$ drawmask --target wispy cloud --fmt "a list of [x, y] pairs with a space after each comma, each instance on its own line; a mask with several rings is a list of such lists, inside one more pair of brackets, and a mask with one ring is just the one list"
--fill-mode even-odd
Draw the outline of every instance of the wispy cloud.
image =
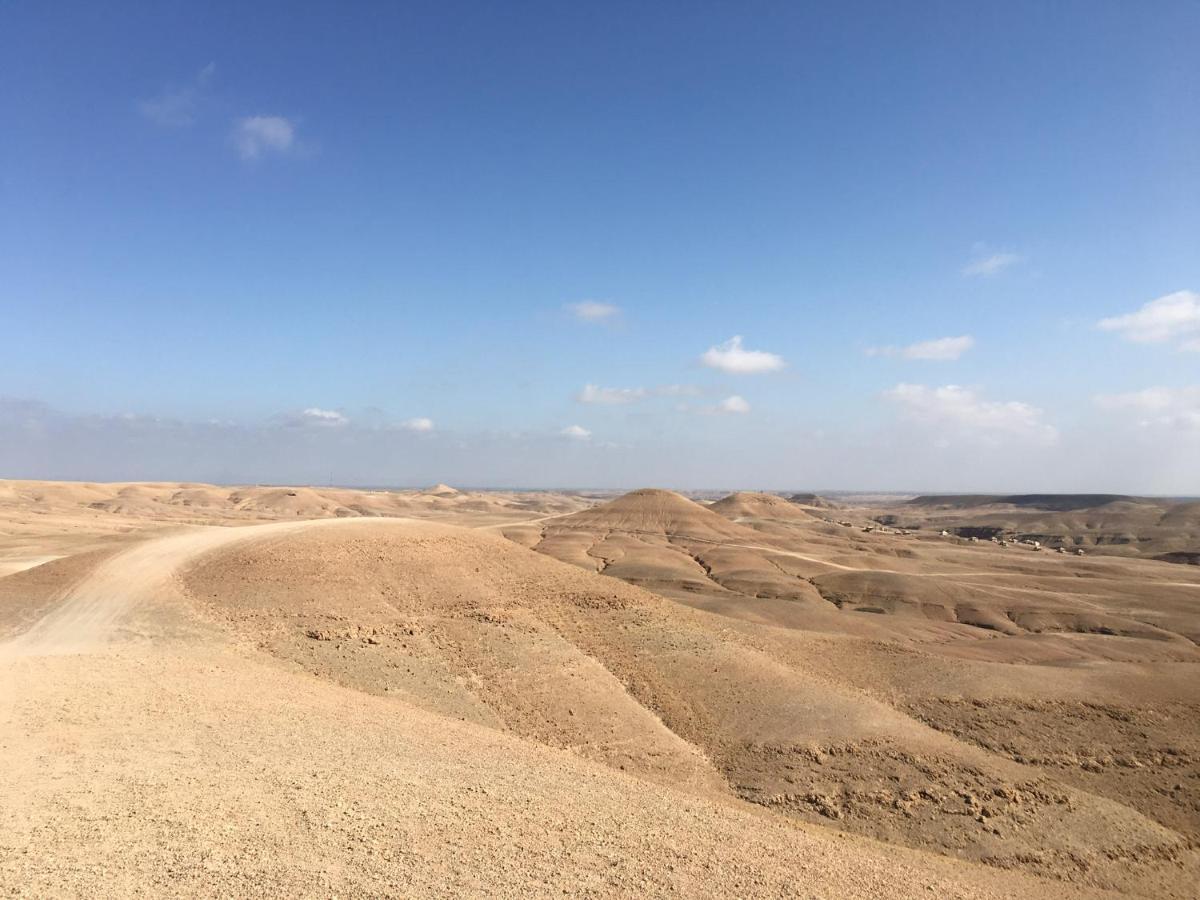
[[668, 385], [662, 385], [652, 389], [655, 394], [659, 396], [670, 397], [693, 396], [698, 396], [702, 393], [702, 389], [696, 385], [680, 384], [672, 384]]
[[673, 384], [650, 387], [640, 387], [622, 388], [604, 387], [589, 383], [575, 396], [576, 402], [600, 405], [624, 405], [655, 397], [677, 397], [698, 396], [703, 392], [697, 385]]
[[239, 119], [235, 123], [231, 137], [233, 143], [242, 159], [249, 161], [257, 160], [270, 153], [285, 154], [294, 148], [296, 140], [296, 126], [294, 122], [282, 116], [267, 116], [257, 115]]
[[428, 433], [434, 431], [434, 422], [429, 417], [416, 417], [405, 420], [400, 423], [401, 427], [406, 430], [421, 433]]
[[1042, 411], [1032, 405], [1018, 401], [991, 401], [983, 398], [970, 388], [954, 385], [935, 387], [902, 383], [884, 392], [884, 397], [898, 407], [906, 418], [939, 431], [942, 438], [949, 434], [984, 437], [1002, 435], [1027, 438], [1043, 442], [1053, 442], [1057, 437], [1057, 430], [1042, 421]]
[[1164, 343], [1178, 341], [1177, 349], [1188, 351], [1200, 351], [1200, 293], [1184, 290], [1166, 295], [1144, 304], [1141, 308], [1129, 314], [1101, 319], [1096, 326], [1102, 330], [1114, 332], [1127, 340], [1140, 343]]
[[311, 407], [302, 410], [298, 415], [289, 418], [293, 424], [306, 425], [320, 427], [343, 427], [349, 424], [350, 420], [342, 412], [316, 407]]
[[1096, 395], [1092, 400], [1099, 409], [1135, 416], [1140, 427], [1146, 428], [1157, 426], [1187, 431], [1200, 430], [1200, 386], [1180, 387], [1176, 388], [1159, 386], [1131, 392]]
[[763, 351], [744, 349], [742, 336], [735, 336], [724, 343], [710, 348], [701, 356], [701, 361], [704, 365], [732, 374], [758, 374], [774, 372], [783, 369], [786, 364], [782, 357], [774, 353]]
[[676, 407], [677, 412], [705, 416], [744, 415], [751, 411], [751, 405], [741, 395], [730, 395], [715, 403], [696, 405], [682, 404]]
[[989, 252], [984, 244], [975, 244], [973, 257], [961, 270], [963, 275], [969, 277], [993, 277], [1019, 263], [1024, 259], [1021, 255], [1010, 252]]
[[587, 300], [564, 305], [564, 309], [573, 315], [577, 320], [587, 323], [600, 323], [611, 322], [620, 316], [621, 308], [611, 303]]
[[646, 388], [610, 388], [602, 387], [588, 383], [575, 398], [582, 403], [605, 405], [621, 405], [631, 403], [644, 398], [647, 394]]
[[198, 115], [201, 98], [215, 72], [215, 63], [210, 62], [183, 85], [169, 85], [154, 97], [138, 102], [138, 109], [143, 116], [159, 125], [171, 127], [182, 127], [194, 124]]
[[561, 435], [571, 439], [583, 441], [590, 439], [593, 433], [580, 425], [574, 424], [563, 428], [560, 433]]
[[715, 411], [720, 413], [729, 414], [744, 414], [749, 412], [751, 408], [748, 402], [739, 395], [733, 395], [724, 399], [716, 406]]
[[968, 335], [949, 337], [914, 343], [904, 347], [887, 346], [867, 348], [866, 352], [870, 356], [897, 357], [910, 360], [951, 361], [958, 359], [975, 345], [974, 337]]

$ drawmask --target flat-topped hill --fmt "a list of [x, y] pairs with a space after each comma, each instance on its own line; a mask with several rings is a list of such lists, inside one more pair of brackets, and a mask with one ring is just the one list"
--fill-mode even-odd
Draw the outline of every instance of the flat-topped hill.
[[1127, 495], [1109, 494], [1033, 494], [999, 495], [974, 494], [970, 495], [920, 495], [906, 502], [909, 506], [956, 508], [966, 508], [991, 505], [1003, 505], [1051, 511], [1070, 511], [1094, 508], [1117, 502], [1145, 503], [1152, 504], [1154, 500]]

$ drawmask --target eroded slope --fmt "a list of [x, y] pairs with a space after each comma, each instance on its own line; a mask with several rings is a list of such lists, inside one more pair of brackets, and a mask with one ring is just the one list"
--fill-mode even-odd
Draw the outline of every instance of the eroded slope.
[[928, 726], [904, 709], [803, 659], [786, 632], [729, 620], [679, 605], [647, 591], [552, 560], [489, 535], [424, 525], [378, 531], [365, 526], [244, 545], [204, 559], [186, 575], [187, 589], [247, 639], [295, 665], [333, 681], [558, 747], [653, 781], [712, 798], [732, 794], [793, 818], [826, 823], [890, 841], [1099, 886], [1132, 888], [1137, 880], [1171, 893], [1193, 860], [1183, 835], [1116, 800], [1080, 789], [1040, 769]]

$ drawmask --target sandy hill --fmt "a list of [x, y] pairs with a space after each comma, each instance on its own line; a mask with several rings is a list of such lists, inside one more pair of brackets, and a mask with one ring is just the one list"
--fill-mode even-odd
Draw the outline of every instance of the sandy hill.
[[1036, 540], [1047, 546], [1122, 556], [1136, 556], [1182, 562], [1200, 557], [1200, 502], [1107, 495], [1035, 495], [990, 495], [927, 496], [893, 507], [860, 510], [863, 515], [911, 529], [944, 530], [966, 537]]
[[[659, 598], [539, 558], [488, 536], [394, 521], [349, 519], [217, 529], [179, 529], [72, 568], [40, 620], [0, 645], [0, 685], [6, 698], [0, 822], [0, 883], [34, 895], [537, 896], [781, 896], [803, 879], [813, 896], [1073, 897], [1082, 892], [1030, 876], [833, 833], [739, 799], [719, 772], [736, 761], [726, 752], [707, 756], [652, 712], [661, 707], [680, 729], [701, 738], [710, 727], [782, 734], [811, 718], [793, 697], [779, 727], [722, 689], [692, 709], [677, 693], [696, 677], [715, 686], [719, 674], [769, 687], [781, 665], [732, 644], [690, 665], [641, 669], [635, 657], [656, 642], [692, 653], [720, 646], [694, 614], [675, 623]], [[862, 727], [855, 697], [841, 698], [852, 709], [817, 730], [850, 735]], [[636, 621], [650, 628], [627, 647], [604, 633]], [[1144, 825], [1122, 837], [1161, 843], [1162, 834]], [[1081, 795], [1083, 809], [1067, 819], [1084, 824], [1096, 805]], [[47, 773], [45, 759], [67, 752], [70, 761]]]
[[590, 507], [593, 501], [565, 493], [496, 491], [462, 492], [441, 483], [424, 491], [398, 491], [296, 486], [222, 486], [188, 483], [95, 483], [0, 481], [0, 524], [18, 519], [23, 526], [32, 512], [62, 526], [60, 532], [73, 527], [68, 520], [82, 516], [96, 523], [108, 514], [112, 528], [128, 527], [128, 522], [119, 523], [117, 518], [202, 524], [263, 521], [278, 519], [371, 516], [430, 516], [439, 517], [474, 516], [481, 521], [514, 521], [526, 516], [567, 513]]
[[[720, 615], [733, 628], [769, 626], [791, 661], [899, 705], [921, 721], [996, 754], [1131, 807], [1192, 840], [1200, 836], [1200, 814], [1186, 799], [1175, 760], [1188, 772], [1200, 758], [1200, 735], [1184, 722], [1200, 709], [1185, 697], [1199, 688], [1193, 668], [1200, 657], [1200, 618], [1196, 614], [1200, 582], [1163, 563], [1035, 552], [1030, 548], [832, 524], [812, 517], [793, 521], [739, 518], [740, 533], [724, 538], [690, 540], [679, 526], [606, 531], [600, 524], [619, 526], [661, 499], [651, 502], [610, 518], [605, 507], [504, 533], [539, 553], [649, 589], [682, 605]], [[849, 786], [821, 796], [842, 798], [820, 815], [848, 823], [864, 813], [870, 792]], [[869, 833], [892, 841], [929, 841], [933, 825], [905, 815], [902, 827], [883, 825], [878, 814]], [[750, 493], [721, 504], [737, 511], [766, 508]], [[1122, 500], [1088, 513], [1129, 521]], [[672, 514], [657, 518], [677, 523], [684, 515], [677, 500], [661, 498]], [[886, 767], [867, 777], [894, 784], [900, 773]], [[847, 761], [852, 767], [869, 766], [856, 751]], [[1063, 517], [1076, 514], [1038, 511], [1039, 516]], [[582, 517], [592, 530], [570, 527]], [[949, 848], [953, 840], [944, 835], [936, 845]], [[815, 634], [834, 644], [813, 645]], [[1110, 722], [1128, 722], [1115, 734]], [[1087, 675], [1064, 674], [1070, 666]]]
[[[531, 894], [782, 896], [801, 888], [815, 896], [1097, 896], [1107, 889], [1140, 896], [1191, 897], [1200, 874], [1200, 648], [1200, 576], [1191, 568], [1142, 559], [1058, 554], [922, 532], [907, 535], [810, 519], [730, 519], [668, 491], [639, 491], [582, 513], [571, 496], [461, 493], [462, 501], [409, 492], [159, 485], [44, 485], [0, 482], [0, 559], [21, 562], [0, 579], [0, 797], [0, 882], [36, 895], [113, 893], [358, 895]], [[1032, 512], [1039, 517], [1131, 516], [1121, 500], [1099, 511]], [[92, 508], [106, 499], [152, 510], [146, 516]], [[398, 517], [404, 506], [472, 528]], [[729, 504], [762, 508], [750, 493]], [[279, 511], [237, 510], [250, 501]]]
[[[503, 531], [512, 540], [562, 561], [635, 584], [696, 607], [737, 618], [794, 629], [915, 641], [935, 653], [1001, 661], [1012, 655], [1029, 662], [1135, 659], [1181, 661], [1200, 659], [1194, 640], [1200, 636], [1191, 583], [1176, 585], [1177, 573], [1159, 564], [1116, 570], [1100, 561], [981, 542], [919, 534], [880, 533], [825, 522], [772, 495], [735, 494], [706, 508], [671, 493], [639, 491], [589, 511]], [[713, 526], [719, 510], [759, 514], [758, 519], [740, 515], [725, 527]]]
[[772, 494], [753, 492], [736, 492], [710, 505], [709, 509], [733, 520], [742, 519], [771, 519], [811, 521], [813, 517], [795, 502]]
[[553, 527], [557, 531], [570, 530], [597, 532], [619, 532], [705, 540], [729, 540], [754, 537], [753, 532], [736, 525], [720, 514], [675, 492], [658, 489], [640, 489], [628, 493], [607, 503], [555, 520]]
[[[1095, 885], [1121, 884], [1128, 866], [1157, 879], [1152, 859], [1185, 853], [1185, 838], [1115, 800], [1082, 790], [938, 731], [894, 707], [808, 668], [801, 648], [770, 630], [731, 629], [723, 618], [681, 607], [649, 592], [558, 563], [490, 535], [439, 526], [380, 527], [364, 523], [353, 528], [312, 530], [203, 557], [186, 575], [186, 588], [253, 644], [326, 680], [561, 749], [653, 782], [716, 800], [736, 797], [803, 823], [832, 821], [873, 837], [977, 859], [1039, 858], [1031, 868], [1046, 874], [1083, 863]], [[1131, 846], [1145, 848], [1139, 858], [1116, 865], [1111, 860]], [[988, 811], [965, 819], [949, 799]], [[659, 509], [677, 506], [670, 498], [650, 497]]]
[[355, 515], [352, 511], [336, 501], [311, 488], [253, 488], [235, 491], [229, 495], [229, 500], [238, 511], [265, 513], [271, 515], [301, 516], [307, 518]]
[[1182, 501], [1167, 506], [1159, 524], [1166, 527], [1192, 528], [1200, 519], [1200, 501]]
[[[556, 559], [657, 590], [681, 590], [693, 592], [726, 591], [717, 580], [726, 570], [736, 578], [746, 573], [763, 575], [778, 590], [815, 594], [811, 586], [794, 583], [794, 579], [781, 579], [762, 562], [730, 558], [715, 562], [719, 574], [714, 574], [714, 562], [725, 547], [755, 545], [767, 540], [763, 535], [675, 492], [655, 489], [637, 490], [587, 510], [550, 519], [535, 529], [517, 527], [504, 533], [512, 539]], [[756, 551], [734, 550], [734, 554], [752, 554]]]
[[229, 490], [210, 486], [182, 486], [178, 489], [170, 491], [164, 500], [167, 504], [209, 510], [222, 509], [230, 503]]
[[803, 506], [824, 509], [830, 509], [837, 508], [839, 504], [817, 494], [808, 492], [790, 494], [787, 499], [791, 502]]

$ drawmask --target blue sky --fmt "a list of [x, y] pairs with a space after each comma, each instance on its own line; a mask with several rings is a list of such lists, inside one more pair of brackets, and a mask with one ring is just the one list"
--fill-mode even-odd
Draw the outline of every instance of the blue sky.
[[1116, 490], [1200, 494], [1200, 5], [1084, 2], [983, 4], [496, 4], [4, 4], [0, 20], [0, 307], [8, 339], [0, 359], [0, 473], [7, 476], [553, 485], [971, 490]]

